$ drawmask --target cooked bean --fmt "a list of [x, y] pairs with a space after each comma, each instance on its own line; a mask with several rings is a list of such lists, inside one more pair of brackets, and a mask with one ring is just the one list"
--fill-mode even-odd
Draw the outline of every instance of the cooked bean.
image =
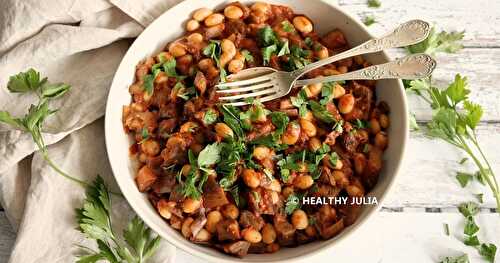
[[258, 146], [254, 148], [253, 153], [253, 157], [258, 160], [262, 160], [268, 157], [270, 157], [271, 153], [271, 149], [265, 146]]
[[230, 61], [228, 67], [229, 72], [233, 73], [237, 73], [243, 69], [244, 67], [244, 61], [238, 59], [234, 59]]
[[364, 191], [360, 186], [356, 185], [352, 184], [354, 185], [349, 185], [345, 188], [349, 196], [354, 197], [362, 197], [364, 195]]
[[349, 184], [349, 180], [343, 171], [336, 170], [332, 172], [332, 175], [337, 185], [342, 186], [340, 187], [345, 186]]
[[354, 96], [350, 94], [348, 94], [341, 96], [338, 103], [338, 107], [339, 111], [343, 114], [347, 114], [347, 113], [351, 112], [354, 106], [355, 101]]
[[222, 220], [222, 215], [219, 211], [215, 210], [208, 213], [207, 217], [207, 221], [205, 227], [210, 233], [215, 233], [217, 224]]
[[293, 187], [288, 186], [286, 187], [282, 190], [282, 194], [284, 198], [288, 198], [288, 196], [294, 193], [294, 191]]
[[213, 13], [213, 11], [207, 8], [201, 8], [197, 10], [193, 13], [193, 18], [196, 20], [200, 22], [204, 20]]
[[208, 17], [204, 19], [204, 22], [207, 27], [210, 27], [218, 25], [224, 22], [224, 17], [223, 15], [218, 13], [215, 13], [208, 16]]
[[209, 58], [207, 58], [200, 60], [198, 63], [198, 67], [203, 71], [207, 71], [209, 68], [214, 66], [214, 64], [213, 60]]
[[336, 69], [342, 74], [343, 74], [347, 73], [348, 69], [346, 66], [340, 66]]
[[314, 182], [311, 176], [307, 175], [301, 175], [297, 177], [296, 177], [294, 181], [294, 186], [302, 190], [310, 188], [313, 184]]
[[222, 211], [222, 215], [227, 218], [233, 219], [237, 219], [239, 215], [239, 211], [237, 207], [236, 206], [232, 204], [228, 204], [228, 205], [223, 206]]
[[182, 125], [181, 126], [179, 130], [181, 133], [185, 133], [192, 132], [198, 128], [200, 126], [195, 122], [190, 121], [188, 122], [187, 122]]
[[[288, 99], [284, 99], [280, 100], [280, 109], [290, 109], [294, 107], [292, 103], [291, 104], [291, 100], [287, 98]], [[141, 90], [143, 89], [139, 87]]]
[[198, 21], [193, 19], [194, 20], [189, 20], [186, 24], [186, 30], [189, 31], [193, 31], [197, 30], [200, 26], [199, 22]]
[[199, 33], [194, 33], [190, 34], [187, 38], [188, 42], [195, 44], [203, 42], [203, 35], [202, 35]]
[[240, 19], [243, 15], [243, 10], [240, 8], [234, 5], [228, 5], [224, 10], [224, 14], [227, 18], [232, 19]]
[[181, 169], [181, 173], [183, 176], [187, 176], [191, 171], [191, 165], [187, 164], [186, 164], [184, 165], [183, 165]]
[[365, 166], [366, 166], [366, 158], [364, 154], [362, 153], [356, 153], [353, 158], [355, 171], [358, 174], [362, 174]]
[[147, 139], [140, 144], [141, 150], [141, 151], [150, 156], [155, 156], [159, 154], [160, 152], [160, 147], [159, 142], [153, 139]]
[[281, 185], [279, 181], [275, 179], [275, 180], [272, 181], [267, 188], [267, 189], [277, 192], [281, 192], [282, 188], [281, 190]]
[[293, 18], [293, 24], [295, 28], [299, 31], [303, 33], [309, 33], [313, 30], [313, 26], [310, 20], [307, 18], [303, 16], [297, 16]]
[[256, 11], [257, 11], [264, 14], [269, 12], [271, 11], [271, 7], [268, 3], [260, 2], [256, 2], [251, 6], [251, 10]]
[[329, 53], [327, 48], [321, 45], [318, 45], [314, 53], [316, 57], [320, 60], [329, 57]]
[[311, 121], [304, 119], [301, 118], [299, 122], [301, 127], [301, 129], [308, 137], [312, 137], [316, 136], [317, 131], [316, 127]]
[[314, 152], [318, 150], [322, 145], [321, 141], [316, 137], [312, 137], [312, 139], [311, 137], [308, 143], [309, 145], [309, 149]]
[[139, 170], [135, 179], [140, 192], [143, 192], [149, 189], [157, 179], [157, 175], [155, 171], [150, 168], [149, 166], [145, 165]]
[[191, 228], [190, 229], [192, 222], [193, 224], [194, 219], [190, 217], [189, 217], [185, 219], [182, 224], [181, 231], [182, 235], [186, 238], [188, 238], [192, 235]]
[[199, 242], [206, 242], [210, 240], [212, 236], [211, 233], [204, 229], [201, 229], [194, 238], [194, 241]]
[[199, 209], [202, 201], [190, 198], [187, 198], [183, 201], [182, 206], [183, 212], [190, 214], [193, 213]]
[[307, 215], [303, 210], [299, 209], [298, 209], [294, 211], [291, 217], [291, 221], [293, 226], [297, 229], [301, 230], [306, 228], [308, 225], [308, 220]]
[[259, 186], [260, 184], [260, 174], [256, 172], [252, 169], [244, 169], [243, 172], [242, 176], [244, 183], [248, 186], [252, 188], [255, 188]]
[[311, 225], [308, 225], [305, 230], [306, 235], [310, 237], [315, 237], [317, 236], [317, 232], [315, 227]]
[[232, 130], [227, 124], [223, 123], [217, 123], [215, 126], [215, 130], [217, 135], [223, 138], [233, 137], [234, 135], [233, 131]]
[[388, 139], [385, 133], [386, 132], [380, 132], [375, 135], [374, 142], [375, 146], [376, 146], [381, 149], [385, 149], [386, 148], [388, 143]]
[[380, 125], [382, 128], [387, 129], [389, 127], [390, 123], [388, 116], [385, 114], [381, 114], [379, 117], [379, 121]]
[[342, 97], [345, 93], [345, 89], [340, 85], [339, 84], [335, 84], [333, 92], [333, 98], [337, 99], [338, 98]]
[[298, 140], [300, 135], [301, 129], [300, 125], [298, 123], [294, 122], [288, 124], [284, 134], [283, 134], [282, 138], [282, 142], [285, 144], [291, 145], [295, 144]]
[[242, 235], [245, 240], [251, 243], [257, 243], [261, 242], [262, 238], [262, 236], [259, 231], [256, 230], [251, 227], [247, 228], [242, 230]]
[[169, 51], [175, 58], [180, 57], [186, 54], [186, 50], [184, 46], [178, 43], [171, 43], [169, 47]]
[[369, 127], [370, 131], [372, 134], [376, 134], [380, 132], [381, 129], [380, 124], [378, 120], [374, 118], [372, 118], [369, 123]]
[[206, 28], [204, 33], [205, 39], [212, 39], [217, 38], [221, 36], [225, 28], [225, 27], [224, 23], [222, 23], [217, 25], [209, 27]]
[[157, 204], [157, 209], [159, 213], [162, 217], [166, 219], [170, 219], [172, 216], [172, 209], [175, 207], [176, 203], [172, 201], [169, 201], [165, 199], [160, 199], [160, 200]]
[[267, 223], [269, 224], [265, 224], [261, 231], [262, 231], [262, 240], [265, 244], [269, 244], [273, 243], [276, 239], [277, 234], [273, 226], [274, 225]]
[[311, 84], [304, 87], [307, 97], [310, 98], [318, 96], [321, 92], [322, 87], [322, 83], [314, 83], [316, 84]]
[[307, 120], [312, 121], [314, 120], [314, 116], [312, 112], [313, 111], [305, 111], [307, 112], [303, 115], [305, 116], [301, 116], [301, 119], [303, 119]]

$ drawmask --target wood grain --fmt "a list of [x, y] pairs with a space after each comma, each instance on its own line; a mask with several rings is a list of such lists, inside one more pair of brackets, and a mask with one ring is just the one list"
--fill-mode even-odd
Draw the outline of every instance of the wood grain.
[[[494, 208], [495, 203], [489, 189], [475, 182], [462, 189], [455, 178], [457, 171], [474, 172], [474, 167], [469, 159], [463, 166], [458, 163], [465, 156], [456, 148], [441, 140], [432, 140], [420, 133], [412, 132], [402, 169], [392, 190], [385, 201], [384, 206], [391, 207], [454, 207], [465, 201], [475, 200], [474, 193], [485, 193], [483, 207]], [[498, 150], [500, 139], [500, 124], [487, 124], [478, 127], [478, 139], [492, 166], [494, 171], [500, 171], [500, 154]]]
[[435, 24], [438, 28], [449, 30], [465, 31], [464, 45], [467, 47], [500, 47], [500, 28], [496, 25], [500, 24], [500, 1], [490, 0], [460, 1], [412, 0], [383, 0], [380, 8], [369, 8], [366, 3], [366, 0], [338, 0], [338, 3], [349, 12], [362, 18], [368, 15], [374, 15], [377, 23], [369, 27], [373, 32], [382, 33], [392, 29], [396, 25], [404, 21], [417, 18], [425, 20]]

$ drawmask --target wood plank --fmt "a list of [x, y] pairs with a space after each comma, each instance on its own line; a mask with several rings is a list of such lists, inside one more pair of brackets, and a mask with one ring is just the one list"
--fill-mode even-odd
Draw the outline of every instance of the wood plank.
[[338, 0], [339, 4], [348, 11], [361, 17], [373, 14], [378, 22], [369, 27], [375, 32], [382, 33], [392, 29], [397, 24], [407, 20], [418, 18], [434, 23], [438, 27], [447, 30], [456, 30], [460, 31], [465, 30], [464, 45], [470, 47], [500, 47], [500, 28], [496, 25], [500, 24], [500, 1], [485, 0], [467, 1], [447, 1], [425, 0], [414, 1], [412, 0], [381, 0], [382, 6], [379, 8], [369, 8], [366, 3], [366, 0]]
[[[497, 62], [500, 60], [500, 49], [466, 48], [456, 54], [438, 54], [436, 58], [438, 65], [433, 75], [433, 80], [438, 87], [446, 88], [448, 84], [452, 81], [457, 73], [468, 77], [469, 88], [471, 89], [470, 97], [472, 101], [481, 104], [484, 110], [483, 121], [490, 122], [500, 122], [500, 89], [497, 87], [500, 82], [500, 63]], [[432, 112], [429, 106], [425, 102], [414, 95], [409, 95], [410, 108], [415, 114], [417, 119], [423, 121], [431, 119]], [[390, 50], [390, 56], [394, 58], [405, 56], [404, 50], [400, 49]]]
[[[318, 254], [300, 262], [331, 262], [333, 258], [335, 262], [376, 262], [389, 263], [412, 262], [439, 262], [444, 256], [456, 256], [466, 252], [469, 256], [470, 262], [484, 262], [474, 248], [465, 246], [461, 241], [464, 221], [463, 216], [457, 213], [388, 213], [381, 212], [376, 215], [349, 238], [339, 243], [336, 247]], [[481, 214], [476, 217], [476, 221], [480, 226], [479, 239], [500, 244], [500, 236], [495, 234], [500, 232], [500, 221], [497, 214]], [[205, 262], [181, 250], [177, 250], [176, 262], [183, 263], [200, 263]], [[443, 223], [448, 223], [450, 228], [450, 237], [444, 234]], [[353, 247], [364, 252], [362, 253], [353, 253]]]
[[[475, 170], [470, 159], [463, 166], [458, 163], [464, 156], [461, 151], [441, 140], [431, 140], [419, 132], [413, 132], [410, 139], [404, 164], [392, 191], [385, 201], [384, 206], [391, 207], [455, 207], [463, 202], [477, 199], [473, 194], [484, 193], [484, 202], [483, 207], [490, 208], [496, 207], [493, 197], [487, 187], [475, 182], [469, 185], [465, 189], [461, 188], [455, 177], [457, 171], [474, 172]], [[500, 171], [500, 153], [497, 148], [500, 141], [500, 124], [490, 124], [478, 126], [478, 139], [495, 172]]]
[[13, 247], [15, 239], [15, 234], [6, 217], [4, 212], [0, 212], [0, 263], [7, 263], [8, 261], [9, 256]]

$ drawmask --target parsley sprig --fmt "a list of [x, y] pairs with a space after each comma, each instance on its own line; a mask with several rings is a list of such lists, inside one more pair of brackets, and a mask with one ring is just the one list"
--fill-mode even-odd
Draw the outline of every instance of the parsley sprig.
[[151, 234], [152, 232], [137, 216], [131, 220], [123, 232], [123, 239], [119, 239], [112, 227], [111, 210], [111, 201], [109, 192], [102, 178], [99, 175], [92, 184], [87, 188], [85, 201], [82, 208], [76, 210], [76, 216], [78, 224], [78, 229], [89, 238], [96, 240], [97, 244], [97, 251], [86, 247], [81, 247], [84, 252], [78, 258], [77, 263], [86, 263], [97, 262], [101, 260], [106, 260], [112, 263], [126, 262], [127, 263], [140, 263], [144, 262], [153, 255], [158, 248], [161, 240], [159, 236]]
[[57, 84], [49, 84], [46, 78], [42, 78], [39, 72], [31, 68], [25, 72], [18, 73], [17, 75], [11, 76], [7, 85], [7, 89], [11, 92], [16, 93], [35, 93], [38, 98], [37, 104], [32, 104], [25, 115], [17, 118], [12, 116], [8, 111], [0, 111], [0, 122], [6, 123], [12, 127], [29, 133], [40, 151], [45, 161], [60, 175], [83, 186], [87, 186], [87, 183], [77, 178], [71, 176], [58, 167], [51, 159], [48, 153], [47, 147], [44, 141], [42, 132], [44, 121], [50, 116], [58, 111], [49, 108], [49, 102], [54, 99], [61, 97], [69, 91], [71, 87], [69, 85], [61, 83]]

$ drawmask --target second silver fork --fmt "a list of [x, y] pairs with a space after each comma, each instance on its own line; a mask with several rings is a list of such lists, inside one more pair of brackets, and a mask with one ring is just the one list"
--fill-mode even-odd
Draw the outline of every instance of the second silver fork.
[[[344, 79], [342, 80], [355, 79], [380, 79], [371, 77], [369, 71], [374, 72], [377, 68], [382, 69], [385, 64], [371, 67], [359, 70], [357, 74], [353, 72], [334, 76], [319, 78], [308, 81], [298, 79], [306, 73], [312, 70], [339, 60], [354, 56], [377, 52], [388, 48], [401, 47], [415, 44], [427, 38], [430, 30], [430, 26], [427, 22], [420, 20], [411, 20], [399, 26], [392, 32], [383, 37], [372, 39], [360, 45], [349, 50], [322, 60], [307, 65], [303, 68], [291, 72], [277, 71], [271, 68], [262, 68], [262, 75], [244, 80], [232, 82], [225, 82], [216, 86], [221, 89], [216, 92], [226, 94], [242, 93], [234, 95], [222, 97], [219, 99], [226, 101], [230, 104], [238, 106], [248, 104], [245, 99], [249, 98], [258, 97], [261, 102], [272, 100], [287, 95], [294, 86], [305, 85], [308, 83], [314, 83], [328, 81], [327, 78]], [[416, 60], [416, 57], [409, 56], [406, 60], [410, 59], [414, 62], [422, 61], [433, 62], [432, 58], [428, 58]], [[404, 72], [405, 69], [399, 68], [398, 72]], [[393, 74], [391, 78], [401, 78]], [[383, 74], [378, 74], [380, 76], [389, 77]], [[412, 78], [407, 73], [408, 79]], [[427, 65], [427, 68], [434, 68]], [[393, 63], [391, 66], [394, 69]]]

